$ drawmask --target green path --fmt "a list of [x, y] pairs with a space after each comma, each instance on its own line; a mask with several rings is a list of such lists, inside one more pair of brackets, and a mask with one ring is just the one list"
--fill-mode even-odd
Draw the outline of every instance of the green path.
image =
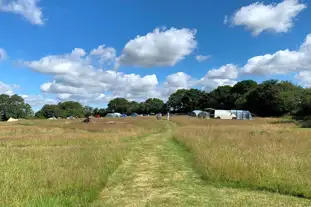
[[111, 177], [106, 187], [101, 193], [98, 200], [94, 201], [91, 206], [176, 206], [311, 206], [311, 202], [307, 200], [270, 193], [243, 190], [239, 189], [223, 188], [218, 188], [208, 185], [202, 181], [186, 160], [183, 158], [181, 149], [170, 139], [172, 131], [169, 124], [167, 132], [153, 135], [145, 138], [138, 144], [133, 149], [126, 160]]

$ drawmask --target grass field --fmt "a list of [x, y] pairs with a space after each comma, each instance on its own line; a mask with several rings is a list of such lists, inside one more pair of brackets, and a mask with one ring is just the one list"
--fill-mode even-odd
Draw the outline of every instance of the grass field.
[[85, 124], [78, 121], [25, 121], [20, 123], [0, 124], [0, 205], [6, 206], [10, 205], [15, 206], [74, 206], [85, 205], [98, 197], [97, 196], [106, 183], [108, 178], [114, 171], [122, 161], [131, 149], [131, 144], [135, 143], [139, 137], [161, 131], [161, 123], [148, 120], [132, 119], [134, 120], [118, 121], [114, 124], [109, 122], [109, 120], [102, 120], [94, 124]]
[[251, 121], [200, 120], [186, 117], [172, 117], [172, 121], [157, 121], [153, 116], [121, 119], [101, 119], [95, 123], [85, 124], [78, 121], [59, 120], [55, 121], [41, 120], [32, 120], [15, 123], [0, 123], [0, 206], [311, 206], [311, 130], [297, 128], [293, 123], [282, 123], [275, 119], [262, 119]]
[[174, 135], [174, 139], [181, 144], [194, 155], [195, 166], [202, 174], [205, 179], [217, 185], [222, 185], [242, 188], [246, 187], [251, 189], [264, 190], [301, 197], [311, 198], [311, 130], [300, 129], [295, 125], [291, 123], [283, 123], [276, 119], [261, 119], [253, 121], [197, 120], [181, 119], [176, 122], [181, 126]]

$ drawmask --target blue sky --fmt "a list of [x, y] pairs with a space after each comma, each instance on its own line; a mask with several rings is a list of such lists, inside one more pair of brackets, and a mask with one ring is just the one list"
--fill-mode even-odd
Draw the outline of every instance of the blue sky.
[[[30, 0], [1, 0], [0, 5], [0, 92], [9, 94], [18, 93], [36, 109], [44, 104], [68, 100], [76, 100], [82, 103], [97, 106], [105, 105], [111, 98], [122, 96], [132, 100], [143, 100], [149, 97], [158, 97], [164, 99], [179, 88], [198, 88], [209, 91], [220, 85], [233, 85], [237, 81], [250, 78], [259, 81], [274, 78], [289, 80], [307, 87], [311, 86], [311, 27], [310, 21], [311, 15], [308, 6], [309, 1], [290, 0], [280, 1], [263, 1], [259, 2], [246, 0], [234, 1], [180, 1], [175, 0], [167, 1], [161, 0], [148, 2], [141, 0], [121, 1], [83, 0], [74, 1]], [[206, 57], [204, 61], [198, 61], [197, 56]]]

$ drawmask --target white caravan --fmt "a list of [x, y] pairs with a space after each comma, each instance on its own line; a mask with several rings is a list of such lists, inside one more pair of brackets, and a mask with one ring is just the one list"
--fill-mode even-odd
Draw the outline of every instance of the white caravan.
[[213, 117], [217, 119], [236, 119], [236, 115], [231, 112], [231, 110], [213, 110], [212, 114], [211, 112], [211, 117]]

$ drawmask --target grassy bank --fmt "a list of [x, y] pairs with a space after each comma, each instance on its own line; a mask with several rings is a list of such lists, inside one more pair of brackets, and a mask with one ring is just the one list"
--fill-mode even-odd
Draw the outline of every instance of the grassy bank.
[[311, 198], [311, 150], [311, 130], [298, 129], [293, 123], [279, 123], [273, 119], [262, 119], [251, 121], [217, 120], [203, 120], [184, 118], [175, 118], [174, 121], [181, 127], [174, 133], [174, 139], [181, 144], [192, 153], [197, 168], [208, 182], [218, 185], [265, 190], [301, 197]]
[[152, 119], [144, 118], [133, 120], [119, 120], [113, 123], [109, 120], [104, 119], [94, 124], [84, 124], [77, 121], [30, 121], [19, 123], [10, 124], [4, 123], [0, 125], [0, 206], [83, 206], [95, 199], [106, 183], [109, 176], [119, 165], [131, 149], [131, 146], [139, 137], [162, 130], [162, 124]]

